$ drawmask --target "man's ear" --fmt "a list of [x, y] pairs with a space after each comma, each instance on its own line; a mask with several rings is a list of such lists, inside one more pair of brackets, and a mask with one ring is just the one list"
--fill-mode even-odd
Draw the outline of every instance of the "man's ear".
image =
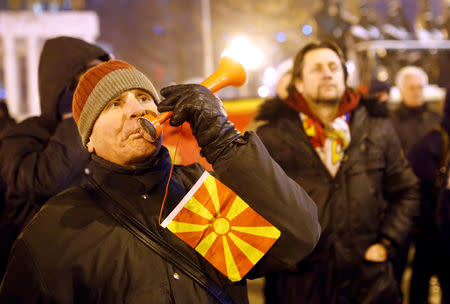
[[296, 80], [295, 78], [294, 84], [297, 91], [302, 94], [304, 93], [304, 85], [301, 79], [297, 78]]
[[91, 153], [95, 152], [94, 145], [92, 141], [91, 140], [90, 138], [87, 144], [87, 148], [90, 153]]

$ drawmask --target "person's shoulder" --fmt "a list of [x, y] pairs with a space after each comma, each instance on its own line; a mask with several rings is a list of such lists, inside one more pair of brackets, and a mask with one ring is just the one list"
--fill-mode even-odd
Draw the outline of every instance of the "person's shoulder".
[[259, 107], [255, 116], [255, 120], [271, 121], [272, 120], [282, 118], [294, 111], [280, 98], [276, 96], [265, 101]]
[[429, 115], [431, 119], [436, 121], [440, 121], [442, 117], [439, 113], [431, 109], [430, 109], [427, 107], [426, 111], [428, 115]]
[[0, 136], [2, 140], [3, 139], [9, 137], [21, 136], [31, 134], [36, 137], [47, 136], [52, 133], [58, 122], [49, 120], [45, 118], [38, 116], [34, 116], [36, 117], [31, 117], [24, 120], [18, 123], [13, 124], [4, 130], [3, 131]]
[[205, 170], [205, 168], [199, 163], [191, 163], [193, 164], [185, 165], [178, 165], [174, 166], [174, 172], [176, 177], [178, 181], [185, 185], [187, 187], [189, 187], [198, 180]]
[[40, 236], [45, 236], [49, 238], [57, 238], [64, 235], [66, 231], [70, 231], [75, 227], [79, 228], [102, 218], [107, 217], [107, 214], [97, 205], [93, 199], [85, 189], [81, 187], [73, 187], [65, 190], [49, 199], [25, 227], [22, 234], [24, 239], [33, 239]]
[[445, 129], [439, 125], [436, 125], [429, 130], [423, 137], [419, 139], [415, 145], [413, 146], [411, 150], [424, 150], [432, 152], [436, 154], [442, 152], [442, 145], [444, 142], [444, 136], [448, 136]]
[[359, 105], [358, 107], [365, 110], [367, 113], [369, 117], [378, 118], [389, 118], [390, 115], [389, 110], [386, 103], [382, 102], [379, 102], [377, 99], [373, 98], [362, 97], [360, 100]]

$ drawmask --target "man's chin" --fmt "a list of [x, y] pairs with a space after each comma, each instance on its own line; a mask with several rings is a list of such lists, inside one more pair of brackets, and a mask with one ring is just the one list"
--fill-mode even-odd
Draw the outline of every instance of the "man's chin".
[[340, 98], [334, 97], [332, 98], [318, 98], [316, 101], [317, 104], [326, 105], [335, 105], [339, 103], [340, 102]]

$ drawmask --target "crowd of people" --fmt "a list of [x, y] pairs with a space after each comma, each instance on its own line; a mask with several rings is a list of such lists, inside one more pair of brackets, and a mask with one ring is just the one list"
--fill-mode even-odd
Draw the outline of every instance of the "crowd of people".
[[[347, 72], [343, 53], [333, 41], [314, 41], [303, 46], [295, 56], [292, 69], [282, 77], [275, 97], [264, 102], [255, 115], [252, 129], [243, 134], [230, 122], [220, 99], [203, 86], [194, 84], [168, 86], [158, 93], [148, 77], [131, 65], [112, 56], [97, 46], [72, 37], [59, 37], [45, 41], [39, 64], [39, 89], [42, 115], [16, 123], [8, 114], [5, 103], [0, 103], [0, 212], [0, 277], [0, 303], [248, 303], [246, 279], [265, 277], [265, 303], [402, 303], [401, 282], [411, 248], [415, 248], [409, 303], [427, 303], [430, 276], [438, 276], [442, 292], [442, 303], [450, 303], [450, 269], [446, 268], [446, 258], [450, 257], [450, 187], [449, 164], [450, 92], [446, 97], [443, 115], [431, 111], [425, 102], [423, 89], [428, 83], [427, 75], [420, 67], [408, 66], [398, 71], [396, 82], [402, 98], [400, 106], [392, 112], [386, 105], [386, 86], [382, 95], [372, 89], [366, 97], [346, 85]], [[173, 110], [170, 125], [177, 126], [188, 121], [202, 154], [213, 168], [209, 175], [201, 164], [174, 165], [160, 137], [155, 140], [149, 137], [139, 123], [143, 118]]]

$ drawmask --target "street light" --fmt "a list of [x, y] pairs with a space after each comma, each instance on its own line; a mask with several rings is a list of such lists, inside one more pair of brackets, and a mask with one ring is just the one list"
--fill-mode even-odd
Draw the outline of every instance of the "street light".
[[255, 70], [260, 66], [263, 61], [264, 57], [262, 50], [255, 46], [247, 37], [243, 36], [238, 36], [232, 40], [230, 46], [223, 51], [222, 56], [227, 56], [232, 58], [238, 61], [243, 65], [246, 70]]

